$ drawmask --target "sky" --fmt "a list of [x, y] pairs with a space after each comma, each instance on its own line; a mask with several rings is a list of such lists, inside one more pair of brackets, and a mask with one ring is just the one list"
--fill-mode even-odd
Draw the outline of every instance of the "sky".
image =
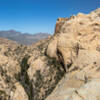
[[100, 7], [100, 0], [0, 0], [0, 30], [9, 30], [11, 29], [19, 31], [24, 33], [28, 33], [27, 32], [32, 34], [40, 32], [49, 33], [53, 34], [57, 18], [60, 17], [69, 17], [74, 14], [75, 15], [80, 12], [88, 14], [86, 13], [88, 13]]

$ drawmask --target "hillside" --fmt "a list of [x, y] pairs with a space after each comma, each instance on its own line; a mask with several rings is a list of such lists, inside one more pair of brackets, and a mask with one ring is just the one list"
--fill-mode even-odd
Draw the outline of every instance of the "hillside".
[[47, 37], [51, 35], [50, 34], [44, 33], [38, 33], [33, 35], [28, 33], [24, 33], [18, 32], [14, 30], [10, 30], [8, 31], [0, 31], [0, 37], [6, 38], [10, 40], [16, 41], [16, 42], [21, 44], [28, 45], [35, 43], [40, 40], [47, 38], [49, 38]]
[[95, 11], [90, 12], [90, 14], [86, 14], [80, 13], [75, 16], [71, 16], [70, 18], [58, 18], [57, 23], [56, 21], [55, 34], [51, 37], [49, 37], [38, 42], [33, 45], [28, 46], [17, 44], [16, 42], [12, 43], [12, 41], [6, 40], [1, 38], [2, 42], [1, 44], [0, 42], [0, 100], [100, 100], [100, 9], [96, 9]]

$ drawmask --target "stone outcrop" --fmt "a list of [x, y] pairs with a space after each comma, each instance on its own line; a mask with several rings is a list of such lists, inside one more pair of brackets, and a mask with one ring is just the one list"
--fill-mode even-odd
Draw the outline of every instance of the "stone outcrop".
[[55, 30], [55, 34], [60, 32], [62, 25], [63, 27], [64, 22], [68, 20], [68, 18], [58, 18], [56, 23]]
[[71, 16], [70, 18], [59, 18], [57, 21], [54, 35], [46, 39], [40, 41], [33, 45], [29, 46], [20, 45], [14, 42], [0, 38], [0, 100], [99, 100], [100, 98], [100, 91], [99, 93], [100, 87], [100, 9], [97, 9], [89, 14], [85, 14], [79, 13], [79, 14], [75, 16]]
[[[97, 11], [91, 12], [91, 13], [87, 15], [80, 13], [76, 16], [70, 18], [66, 21], [63, 21], [63, 25], [61, 27], [60, 31], [56, 33], [55, 34], [53, 38], [49, 44], [47, 50], [47, 54], [51, 57], [53, 57], [52, 55], [54, 55], [54, 57], [58, 54], [56, 53], [58, 53], [62, 56], [63, 62], [66, 68], [67, 68], [67, 66], [73, 63], [77, 57], [80, 50], [94, 50], [99, 52], [100, 40], [99, 41], [100, 35], [99, 36], [100, 30], [100, 22], [99, 9], [95, 10]], [[54, 47], [51, 46], [54, 44]], [[52, 54], [53, 52], [54, 54]], [[58, 24], [58, 21], [57, 22]]]
[[[49, 56], [53, 58], [54, 57], [60, 61], [61, 62], [62, 62], [65, 68], [67, 73], [66, 72], [65, 78], [62, 79], [57, 86], [50, 96], [48, 96], [46, 100], [99, 100], [100, 98], [99, 86], [100, 78], [100, 49], [99, 51], [100, 43], [100, 9], [98, 9], [86, 15], [81, 13], [80, 13], [77, 15], [70, 18], [66, 21], [64, 21], [62, 26], [61, 27], [59, 32], [56, 32], [53, 38], [48, 46], [47, 51], [48, 57]], [[51, 46], [53, 42], [53, 41], [57, 41], [55, 45], [56, 45], [56, 49], [52, 49], [52, 51], [54, 56], [52, 56], [51, 55], [51, 51], [49, 54], [48, 50], [49, 52], [51, 49], [50, 45]], [[57, 57], [55, 57], [56, 54]]]

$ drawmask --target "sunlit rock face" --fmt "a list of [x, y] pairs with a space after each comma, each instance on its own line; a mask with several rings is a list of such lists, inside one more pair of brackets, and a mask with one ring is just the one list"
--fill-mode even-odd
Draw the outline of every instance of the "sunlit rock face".
[[[99, 100], [100, 98], [99, 86], [100, 72], [100, 49], [99, 51], [100, 45], [100, 9], [97, 9], [89, 14], [85, 15], [87, 14], [80, 13], [75, 16], [70, 17], [69, 19], [65, 21], [63, 20], [60, 21], [59, 24], [64, 23], [60, 26], [61, 27], [56, 29], [58, 30], [56, 31], [54, 36], [51, 40], [47, 49], [47, 53], [47, 54], [53, 58], [54, 57], [60, 61], [61, 62], [62, 62], [67, 72], [65, 76], [57, 86], [55, 90], [52, 92], [50, 96], [48, 96], [46, 100], [89, 100]], [[49, 51], [50, 51], [53, 41], [56, 41], [56, 47], [53, 47], [52, 52], [48, 52]]]

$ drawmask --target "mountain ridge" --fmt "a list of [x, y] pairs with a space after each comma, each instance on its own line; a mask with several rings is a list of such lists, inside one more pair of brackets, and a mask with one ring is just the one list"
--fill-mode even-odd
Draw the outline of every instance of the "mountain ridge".
[[25, 45], [30, 45], [37, 42], [38, 41], [42, 39], [44, 39], [52, 35], [48, 34], [49, 33], [40, 33], [42, 32], [33, 34], [26, 33], [22, 33], [14, 30], [9, 30], [7, 31], [0, 31], [0, 37], [6, 38], [10, 40], [16, 41], [17, 43]]

